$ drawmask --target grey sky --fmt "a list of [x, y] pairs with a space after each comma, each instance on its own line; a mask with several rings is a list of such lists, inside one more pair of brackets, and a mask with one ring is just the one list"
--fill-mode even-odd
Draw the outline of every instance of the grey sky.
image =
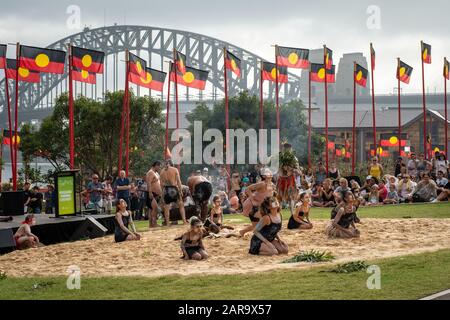
[[[379, 93], [390, 93], [396, 85], [395, 74], [397, 56], [415, 68], [410, 85], [404, 87], [404, 92], [421, 92], [420, 39], [433, 45], [433, 64], [426, 67], [427, 86], [431, 92], [443, 90], [442, 64], [444, 55], [450, 56], [449, 21], [450, 2], [442, 0], [429, 0], [416, 3], [409, 1], [362, 0], [358, 1], [310, 1], [280, 0], [276, 1], [260, 0], [238, 1], [234, 0], [220, 1], [195, 0], [171, 1], [145, 1], [139, 0], [119, 1], [115, 0], [103, 1], [84, 0], [58, 1], [43, 0], [39, 1], [23, 0], [17, 3], [11, 1], [3, 3], [0, 13], [0, 43], [19, 42], [30, 45], [45, 46], [77, 31], [68, 29], [66, 25], [67, 15], [66, 10], [69, 5], [78, 5], [81, 9], [82, 24], [93, 28], [114, 23], [157, 26], [192, 31], [228, 41], [271, 60], [274, 54], [270, 45], [274, 44], [312, 48], [318, 48], [326, 43], [335, 53], [335, 64], [342, 54], [348, 52], [362, 52], [368, 57], [369, 43], [373, 41], [377, 54], [377, 79], [376, 88]], [[381, 30], [369, 30], [366, 23], [369, 16], [366, 12], [369, 5], [379, 6], [381, 13]]]

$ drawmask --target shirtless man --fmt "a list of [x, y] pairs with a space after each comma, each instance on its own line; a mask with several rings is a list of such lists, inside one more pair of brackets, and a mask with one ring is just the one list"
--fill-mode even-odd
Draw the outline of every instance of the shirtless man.
[[263, 177], [263, 181], [249, 186], [245, 192], [247, 198], [243, 204], [243, 215], [249, 218], [252, 224], [245, 228], [240, 231], [240, 235], [243, 236], [247, 233], [254, 230], [259, 221], [261, 217], [260, 212], [259, 214], [261, 204], [263, 203], [266, 198], [273, 196], [275, 190], [275, 186], [272, 182], [272, 172], [267, 168], [261, 170], [261, 176]]
[[208, 203], [210, 198], [212, 194], [212, 184], [208, 180], [208, 179], [200, 174], [196, 174], [188, 179], [188, 186], [193, 199], [197, 207], [197, 211], [202, 221], [206, 220], [208, 213]]
[[163, 192], [165, 225], [168, 226], [170, 225], [170, 207], [171, 203], [177, 203], [180, 210], [180, 214], [182, 218], [184, 224], [188, 224], [185, 213], [183, 200], [182, 199], [182, 185], [178, 169], [173, 166], [173, 162], [170, 160], [166, 160], [165, 165], [161, 172], [160, 177], [160, 181]]
[[14, 239], [16, 244], [16, 248], [20, 250], [39, 247], [41, 245], [38, 237], [31, 232], [31, 226], [35, 225], [36, 221], [35, 222], [34, 214], [29, 214], [25, 217], [25, 221], [21, 225], [14, 235]]
[[161, 166], [162, 164], [159, 160], [153, 163], [151, 168], [146, 175], [146, 179], [148, 195], [146, 204], [148, 208], [149, 226], [151, 228], [157, 227], [157, 220], [159, 205], [161, 203], [162, 191], [159, 172], [161, 171]]

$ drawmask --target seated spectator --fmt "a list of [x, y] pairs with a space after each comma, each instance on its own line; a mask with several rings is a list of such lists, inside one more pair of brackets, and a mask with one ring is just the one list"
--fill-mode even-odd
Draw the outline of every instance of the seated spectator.
[[312, 169], [308, 169], [307, 173], [304, 176], [304, 181], [305, 179], [308, 183], [312, 184], [315, 183], [314, 174]]
[[335, 197], [333, 188], [332, 187], [332, 183], [331, 179], [325, 179], [323, 183], [322, 193], [322, 197], [324, 202], [324, 207], [332, 207], [336, 205]]
[[379, 204], [379, 197], [380, 199], [379, 192], [379, 188], [377, 184], [373, 185], [369, 194], [367, 204], [369, 206], [375, 206]]
[[445, 187], [448, 183], [449, 182], [447, 178], [444, 177], [444, 172], [441, 170], [437, 172], [436, 184], [438, 188], [437, 191], [438, 195], [443, 191]]
[[[218, 200], [221, 201], [221, 209], [224, 215], [225, 214], [231, 214], [231, 205], [226, 193], [222, 191], [218, 193]], [[213, 201], [213, 206], [214, 204], [214, 199]]]
[[353, 180], [351, 180], [350, 183], [350, 187], [351, 191], [357, 199], [359, 196], [360, 192], [360, 188], [361, 188], [357, 181]]
[[335, 162], [332, 162], [329, 169], [328, 178], [331, 178], [333, 180], [337, 180], [341, 178], [340, 172], [338, 168], [337, 167]]
[[379, 201], [380, 203], [384, 201], [386, 199], [388, 192], [388, 191], [385, 184], [383, 180], [381, 180], [378, 185], [379, 197]]
[[240, 212], [240, 204], [239, 199], [236, 193], [235, 192], [231, 192], [230, 197], [230, 205], [231, 207], [230, 212], [235, 213], [237, 213], [239, 210]]
[[424, 173], [420, 182], [418, 183], [416, 188], [412, 195], [412, 198], [413, 202], [430, 202], [436, 199], [437, 197], [437, 187], [435, 182], [433, 181], [428, 173]]
[[446, 201], [450, 200], [450, 183], [446, 183], [448, 184], [444, 187], [443, 187], [441, 192], [437, 198], [433, 201], [432, 202], [434, 203], [442, 201]]
[[415, 187], [408, 174], [402, 174], [401, 179], [398, 184], [397, 190], [400, 198], [400, 202], [411, 202], [412, 200], [412, 195], [414, 191]]
[[343, 200], [341, 197], [341, 195], [346, 193], [346, 192], [350, 191], [350, 188], [349, 188], [347, 179], [343, 178], [342, 178], [340, 179], [339, 180], [339, 185], [336, 189], [335, 187], [334, 194], [335, 200], [337, 204], [341, 202]]
[[400, 199], [398, 195], [396, 186], [394, 184], [390, 184], [389, 187], [389, 191], [386, 198], [383, 202], [383, 204], [398, 204]]
[[327, 177], [326, 167], [324, 166], [322, 162], [319, 162], [318, 165], [317, 169], [314, 176], [315, 178], [315, 182], [318, 183], [323, 183], [323, 182]]
[[236, 192], [234, 193], [239, 194], [241, 191], [241, 178], [239, 173], [237, 172], [236, 172], [232, 174], [231, 181], [231, 192]]

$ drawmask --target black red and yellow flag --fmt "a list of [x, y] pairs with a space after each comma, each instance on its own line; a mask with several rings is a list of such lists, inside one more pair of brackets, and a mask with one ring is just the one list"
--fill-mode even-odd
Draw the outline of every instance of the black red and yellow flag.
[[129, 70], [130, 72], [143, 77], [145, 76], [145, 71], [147, 67], [146, 61], [143, 59], [132, 53], [129, 53]]
[[83, 48], [76, 47], [72, 47], [72, 61], [73, 67], [93, 73], [97, 73], [102, 74], [104, 70], [104, 59], [105, 55], [104, 52], [97, 51]]
[[177, 68], [173, 68], [173, 64], [172, 64], [170, 76], [170, 81], [175, 81], [175, 74], [176, 76], [177, 83], [184, 86], [201, 90], [205, 90], [207, 79], [208, 79], [209, 71], [201, 70], [186, 66], [186, 71], [183, 75]]
[[401, 143], [401, 147], [405, 147], [407, 144], [408, 135], [406, 133], [402, 133], [401, 137], [401, 141], [399, 141], [399, 137], [397, 133], [391, 133], [393, 134], [386, 133], [384, 133], [380, 135], [380, 143], [381, 147], [397, 147], [399, 146], [399, 142]]
[[[35, 71], [28, 70], [28, 69], [23, 67], [19, 67], [18, 73], [19, 75], [19, 81], [31, 83], [39, 83], [40, 81], [40, 73]], [[6, 74], [8, 78], [9, 79], [16, 80], [17, 78], [17, 64], [15, 59], [7, 59], [7, 63]]]
[[423, 42], [421, 44], [422, 59], [424, 63], [431, 64], [432, 57], [431, 54], [431, 45], [427, 44]]
[[[335, 150], [336, 146], [336, 144], [335, 142], [337, 137], [335, 136], [337, 135], [329, 135], [328, 138], [328, 144], [327, 148], [330, 150]], [[322, 138], [324, 142], [326, 141], [326, 137], [324, 135]]]
[[367, 87], [368, 70], [364, 68], [358, 64], [356, 64], [355, 75], [355, 82], [359, 85], [363, 87]]
[[445, 57], [444, 59], [444, 63], [443, 76], [448, 80], [450, 80], [450, 63]]
[[371, 56], [371, 66], [372, 70], [375, 70], [376, 64], [376, 53], [372, 44], [371, 42], [370, 46]]
[[166, 77], [166, 73], [156, 70], [147, 67], [146, 72], [146, 76], [142, 77], [133, 73], [129, 73], [129, 81], [139, 86], [147, 88], [152, 90], [159, 91], [163, 92], [163, 88]]
[[379, 147], [375, 150], [374, 146], [372, 143], [370, 146], [370, 155], [371, 157], [378, 156], [383, 157], [381, 158], [386, 158], [390, 157], [390, 152], [386, 149], [381, 148], [383, 147]]
[[77, 68], [73, 68], [72, 73], [72, 77], [74, 81], [76, 81], [91, 84], [96, 84], [96, 74], [88, 71], [79, 69]]
[[291, 68], [308, 69], [309, 67], [309, 50], [305, 49], [285, 47], [277, 47], [277, 51], [276, 55], [278, 67], [279, 66]]
[[[267, 62], [263, 62], [262, 68], [262, 76], [263, 80], [269, 81], [276, 82], [277, 77], [276, 64]], [[278, 67], [278, 83], [288, 83], [288, 72], [287, 67]]]
[[66, 54], [64, 51], [56, 50], [25, 46], [20, 46], [20, 54], [19, 63], [20, 67], [25, 68], [31, 71], [37, 71], [42, 73], [46, 73], [63, 74], [64, 72]]
[[333, 65], [333, 51], [331, 49], [327, 48], [325, 48], [325, 52], [324, 53], [326, 68], [328, 69], [332, 69]]
[[225, 63], [227, 70], [229, 70], [233, 72], [237, 77], [240, 77], [241, 75], [241, 60], [238, 58], [233, 54], [227, 50], [226, 49]]
[[16, 137], [17, 141], [18, 146], [20, 143], [20, 133], [15, 134], [17, 133], [14, 131], [12, 131], [12, 139], [11, 136], [10, 131], [5, 129], [4, 131], [3, 129], [3, 135], [2, 144], [5, 145], [10, 145], [14, 143], [15, 142], [14, 140]]
[[345, 157], [347, 152], [347, 151], [344, 145], [340, 144], [336, 144], [335, 147], [335, 153], [337, 157]]
[[186, 70], [187, 65], [186, 62], [186, 55], [183, 54], [177, 51], [175, 51], [175, 63], [179, 72], [184, 75], [187, 71]]
[[327, 77], [327, 83], [335, 83], [335, 66], [333, 65], [331, 69], [327, 70], [326, 71], [323, 64], [317, 64], [311, 63], [311, 74], [310, 72], [311, 77], [311, 81], [315, 82], [324, 83], [325, 81], [325, 73]]
[[0, 69], [5, 69], [6, 67], [6, 56], [7, 46], [5, 45], [0, 44]]
[[397, 71], [397, 79], [407, 84], [409, 84], [413, 69], [412, 67], [401, 61], [400, 60]]

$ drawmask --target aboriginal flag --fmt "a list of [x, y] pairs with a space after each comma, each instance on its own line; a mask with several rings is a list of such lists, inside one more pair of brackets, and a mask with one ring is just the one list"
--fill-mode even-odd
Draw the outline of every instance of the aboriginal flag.
[[145, 76], [145, 71], [147, 67], [146, 61], [136, 55], [129, 53], [129, 69], [130, 73], [133, 73], [139, 76]]
[[[39, 83], [40, 81], [40, 73], [35, 71], [31, 71], [26, 68], [22, 67], [19, 67], [18, 74], [19, 72], [19, 81], [31, 83]], [[7, 65], [6, 72], [8, 79], [16, 80], [17, 78], [17, 72], [16, 67], [17, 69], [17, 64], [15, 59], [7, 59]]]
[[[399, 145], [399, 141], [398, 134], [396, 133], [388, 134], [390, 133], [384, 133], [380, 135], [380, 143], [381, 147], [398, 147]], [[408, 136], [405, 132], [403, 135], [402, 133], [401, 146], [405, 147], [407, 143]]]
[[423, 42], [421, 44], [422, 59], [424, 63], [431, 64], [431, 45], [427, 44]]
[[[311, 81], [316, 82], [324, 83], [325, 81], [325, 69], [323, 65], [324, 64], [317, 64], [311, 63]], [[326, 70], [327, 78], [327, 83], [335, 83], [335, 66], [332, 66], [332, 68], [328, 70]]]
[[[186, 71], [183, 75], [177, 68], [176, 77], [177, 83], [184, 86], [201, 90], [204, 90], [205, 88], [209, 73], [208, 71], [205, 71], [186, 66]], [[172, 65], [170, 76], [170, 81], [175, 81], [175, 71]]]
[[370, 156], [372, 157], [377, 156], [377, 155], [381, 157], [386, 158], [390, 156], [390, 152], [389, 151], [382, 148], [383, 147], [378, 147], [375, 154], [375, 149], [373, 144], [371, 145], [370, 146]]
[[363, 87], [366, 87], [367, 84], [368, 70], [364, 68], [358, 64], [356, 64], [355, 75], [355, 82], [359, 85]]
[[[262, 75], [263, 80], [271, 81], [276, 82], [277, 75], [276, 71], [276, 67], [275, 63], [263, 62], [263, 66]], [[278, 83], [288, 83], [288, 75], [287, 68], [285, 67], [278, 67]]]
[[102, 52], [76, 47], [72, 47], [72, 61], [73, 67], [93, 73], [97, 73], [102, 74], [104, 69], [104, 60], [105, 54]]
[[19, 133], [16, 135], [15, 131], [12, 131], [12, 135], [13, 139], [11, 139], [10, 131], [8, 130], [3, 130], [3, 137], [2, 141], [3, 145], [10, 145], [14, 143], [14, 137], [17, 137], [17, 144], [20, 144], [20, 133]]
[[327, 48], [325, 48], [325, 53], [324, 51], [326, 68], [328, 69], [332, 69], [333, 65], [333, 51], [331, 49]]
[[233, 54], [227, 50], [226, 49], [226, 53], [225, 62], [227, 70], [229, 70], [233, 72], [237, 77], [240, 77], [241, 75], [241, 60], [238, 58]]
[[7, 46], [5, 45], [0, 45], [0, 69], [5, 69], [6, 67], [6, 56]]
[[309, 49], [302, 49], [286, 47], [277, 47], [277, 52], [276, 57], [278, 66], [293, 68], [305, 69], [309, 68]]
[[175, 53], [175, 63], [179, 72], [184, 75], [187, 71], [186, 70], [186, 56], [183, 54], [177, 51]]
[[340, 144], [336, 144], [335, 147], [335, 152], [336, 156], [341, 157], [345, 157], [347, 152], [346, 153], [346, 149], [344, 145]]
[[374, 49], [372, 44], [370, 44], [371, 58], [371, 64], [372, 70], [375, 70], [376, 64], [376, 53]]
[[146, 72], [146, 76], [142, 77], [132, 73], [129, 74], [129, 81], [139, 86], [158, 91], [163, 91], [163, 88], [166, 76], [166, 73], [156, 70], [147, 67]]
[[413, 69], [412, 67], [401, 61], [400, 62], [397, 72], [397, 79], [407, 84], [409, 84]]
[[450, 63], [445, 57], [444, 62], [444, 66], [443, 73], [444, 77], [448, 80], [450, 80]]
[[[329, 135], [328, 138], [328, 149], [331, 150], [335, 150], [336, 146], [335, 140], [336, 142], [336, 136], [334, 135]], [[326, 137], [325, 136], [323, 137], [324, 141], [326, 141]]]
[[91, 84], [96, 84], [96, 74], [88, 71], [79, 69], [77, 68], [73, 68], [72, 73], [73, 80], [76, 81]]
[[64, 70], [66, 54], [64, 51], [48, 49], [34, 47], [24, 46], [20, 46], [20, 54], [19, 63], [20, 67], [25, 68], [31, 71], [37, 71], [42, 73], [46, 73], [63, 74]]

